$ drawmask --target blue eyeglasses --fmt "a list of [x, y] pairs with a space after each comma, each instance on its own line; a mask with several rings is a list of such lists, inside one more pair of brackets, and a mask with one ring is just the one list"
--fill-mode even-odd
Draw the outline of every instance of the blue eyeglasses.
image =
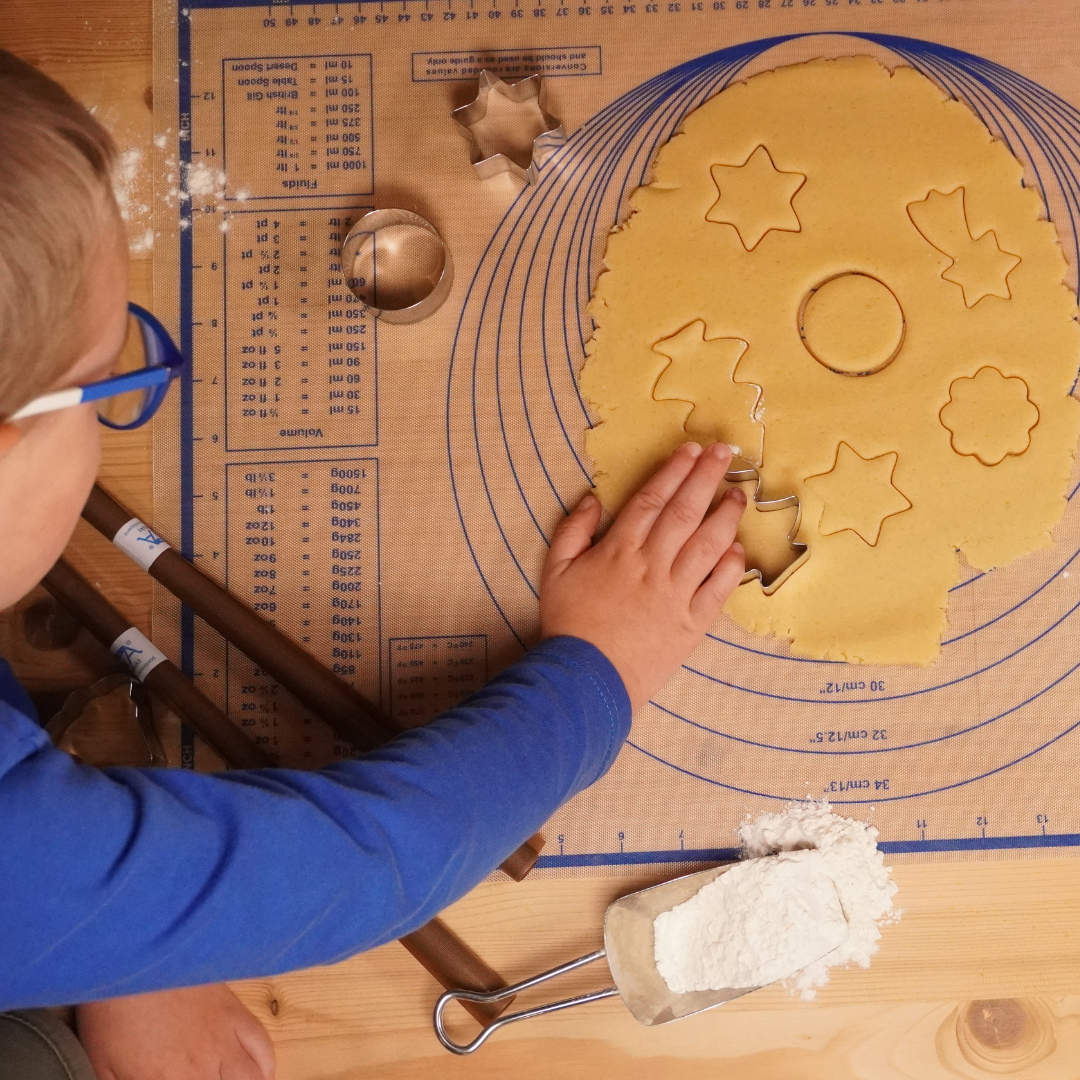
[[168, 332], [152, 314], [136, 304], [129, 303], [129, 328], [124, 347], [115, 365], [116, 375], [87, 385], [48, 393], [31, 401], [9, 419], [17, 420], [90, 402], [95, 402], [100, 422], [118, 430], [129, 430], [145, 424], [155, 413], [164, 399], [171, 381], [180, 374], [185, 361]]

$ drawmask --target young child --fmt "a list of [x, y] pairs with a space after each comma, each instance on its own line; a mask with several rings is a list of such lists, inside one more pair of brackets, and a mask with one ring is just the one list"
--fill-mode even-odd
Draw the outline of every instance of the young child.
[[[269, 1078], [273, 1055], [262, 1029], [219, 982], [337, 961], [415, 930], [478, 883], [566, 800], [605, 774], [628, 733], [632, 712], [655, 694], [702, 638], [743, 574], [743, 552], [734, 539], [746, 498], [734, 488], [708, 513], [731, 456], [726, 445], [682, 446], [622, 511], [603, 539], [593, 544], [601, 507], [590, 495], [558, 526], [543, 569], [540, 604], [541, 640], [527, 655], [462, 704], [364, 757], [307, 773], [283, 769], [203, 775], [182, 770], [91, 769], [52, 747], [5, 664], [0, 672], [0, 1011], [79, 1003], [79, 1031], [102, 1080]], [[8, 54], [0, 53], [0, 606], [12, 604], [36, 584], [63, 550], [94, 479], [99, 459], [98, 423], [89, 404], [11, 419], [35, 397], [107, 379], [126, 333], [126, 244], [109, 183], [114, 148], [100, 126], [58, 86]], [[6, 1024], [21, 1037], [33, 1033], [40, 1014], [17, 1013]]]

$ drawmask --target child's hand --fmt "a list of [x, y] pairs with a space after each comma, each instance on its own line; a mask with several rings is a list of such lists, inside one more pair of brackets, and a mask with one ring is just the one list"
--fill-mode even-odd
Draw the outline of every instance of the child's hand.
[[693, 442], [683, 445], [625, 506], [603, 539], [592, 547], [592, 538], [600, 522], [601, 504], [589, 495], [557, 528], [544, 566], [540, 592], [541, 631], [544, 638], [569, 634], [599, 647], [621, 675], [635, 710], [662, 687], [703, 637], [744, 574], [744, 549], [733, 540], [747, 501], [741, 489], [731, 487], [711, 515], [704, 517], [730, 464], [731, 451], [724, 443], [715, 443], [704, 451]]
[[225, 985], [219, 984], [110, 999], [77, 1007], [78, 1033], [99, 1080], [274, 1080], [275, 1064], [273, 1047], [264, 1028]]

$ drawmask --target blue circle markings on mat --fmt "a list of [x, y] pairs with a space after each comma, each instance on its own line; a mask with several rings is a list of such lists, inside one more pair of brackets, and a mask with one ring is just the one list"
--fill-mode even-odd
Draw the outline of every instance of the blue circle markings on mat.
[[[859, 799], [837, 799], [830, 792], [829, 802], [835, 805], [861, 805], [905, 801], [909, 799], [930, 796], [957, 789], [998, 774], [1036, 755], [1067, 736], [1080, 727], [1080, 719], [1040, 745], [997, 767], [952, 783], [905, 794], [885, 795], [877, 791], [873, 798]], [[628, 739], [627, 745], [658, 763], [685, 775], [714, 786], [740, 793], [788, 802], [806, 799], [806, 792], [786, 793], [776, 793], [745, 788], [713, 779], [678, 765], [654, 754]]]
[[[691, 111], [735, 80], [747, 65], [774, 47], [802, 37], [849, 36], [881, 46], [926, 75], [954, 98], [965, 102], [1032, 172], [1045, 206], [1064, 205], [1060, 228], [1078, 266], [1080, 257], [1080, 111], [1017, 72], [961, 50], [912, 38], [868, 32], [781, 35], [720, 49], [655, 75], [596, 113], [543, 165], [538, 183], [521, 191], [490, 239], [472, 277], [453, 340], [447, 384], [446, 444], [456, 511], [472, 561], [500, 617], [523, 646], [534, 617], [537, 588], [534, 577], [551, 528], [591, 479], [578, 445], [591, 420], [576, 378], [593, 330], [588, 307], [603, 245], [612, 226], [625, 214], [629, 195], [646, 181], [655, 155]], [[866, 705], [918, 697], [953, 686], [1015, 659], [1075, 614], [1077, 606], [1048, 626], [1040, 627], [1005, 656], [938, 684], [887, 696], [821, 700], [768, 693], [688, 667], [689, 674], [735, 692], [818, 705]], [[946, 649], [1011, 617], [1055, 583], [1080, 553], [1075, 550], [1046, 580], [1008, 608], [942, 643]], [[778, 662], [835, 666], [840, 663], [761, 651], [711, 633], [716, 645]], [[686, 717], [681, 720], [725, 739], [739, 739]], [[1003, 715], [973, 720], [965, 732], [991, 724]], [[1037, 698], [1065, 677], [1061, 675], [1009, 713]], [[985, 573], [954, 585], [953, 591], [979, 584]], [[538, 431], [559, 433], [552, 446], [543, 445]], [[806, 753], [802, 748], [761, 745], [761, 749]], [[815, 751], [852, 756], [876, 751]], [[882, 750], [912, 749], [935, 739]], [[540, 369], [539, 391], [528, 381]]]

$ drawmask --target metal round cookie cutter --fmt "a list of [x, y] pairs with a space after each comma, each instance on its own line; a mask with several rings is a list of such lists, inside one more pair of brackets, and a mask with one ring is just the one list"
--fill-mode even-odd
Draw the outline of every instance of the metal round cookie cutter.
[[405, 209], [387, 208], [369, 212], [356, 221], [347, 234], [341, 248], [341, 266], [350, 291], [367, 306], [373, 316], [390, 323], [413, 323], [428, 317], [441, 306], [449, 292], [453, 281], [453, 264], [448, 248], [433, 226], [421, 216]]

